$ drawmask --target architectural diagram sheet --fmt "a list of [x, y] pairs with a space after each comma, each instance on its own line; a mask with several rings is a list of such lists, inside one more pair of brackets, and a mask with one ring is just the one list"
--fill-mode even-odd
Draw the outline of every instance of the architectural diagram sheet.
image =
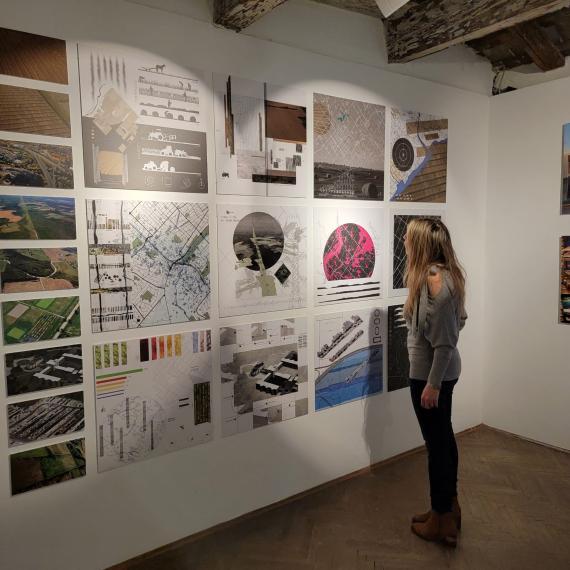
[[307, 235], [306, 208], [285, 206], [251, 206], [219, 205], [218, 210], [218, 268], [220, 317], [299, 308], [306, 306], [307, 265]]
[[392, 255], [391, 278], [391, 290], [390, 294], [394, 296], [407, 295], [407, 290], [404, 281], [407, 259], [405, 248], [404, 239], [407, 230], [407, 226], [412, 220], [420, 218], [426, 218], [443, 220], [445, 216], [443, 210], [391, 210], [391, 251]]
[[106, 44], [79, 44], [79, 59], [85, 179], [87, 187], [203, 193], [207, 193], [206, 102], [208, 89], [204, 87], [204, 76], [149, 53]]
[[317, 411], [368, 397], [383, 391], [383, 311], [379, 308], [361, 308], [349, 312], [317, 316], [315, 320], [315, 407]]
[[94, 353], [98, 471], [103, 472], [134, 462], [210, 441], [212, 437], [211, 398], [211, 334], [208, 329], [181, 334], [168, 334], [139, 339], [104, 343], [94, 346]]
[[314, 198], [382, 201], [384, 197], [385, 106], [315, 93], [314, 98]]
[[391, 201], [414, 202], [446, 202], [447, 156], [448, 142], [448, 119], [417, 112], [408, 112], [392, 109], [391, 116], [391, 156], [390, 179], [390, 197]]
[[305, 197], [308, 182], [307, 129], [306, 97], [304, 92], [228, 75], [214, 74], [214, 106], [217, 188], [218, 194], [231, 194], [265, 196]]
[[223, 327], [220, 331], [222, 394], [222, 435], [227, 436], [308, 414], [307, 351], [307, 328], [305, 319], [297, 318], [266, 322], [259, 322], [231, 327]]

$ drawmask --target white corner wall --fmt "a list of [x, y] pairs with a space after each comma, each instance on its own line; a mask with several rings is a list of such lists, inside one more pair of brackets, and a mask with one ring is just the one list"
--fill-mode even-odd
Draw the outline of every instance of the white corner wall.
[[[88, 471], [86, 477], [10, 498], [4, 390], [0, 391], [0, 567], [12, 570], [79, 568], [86, 570], [98, 570], [245, 513], [422, 444], [406, 389], [381, 395], [243, 434], [222, 439], [217, 428], [215, 442], [99, 474], [96, 467], [93, 373], [86, 364], [85, 392]], [[145, 49], [185, 66], [291, 85], [310, 93], [314, 91], [446, 116], [449, 120], [448, 187], [447, 220], [469, 275], [468, 308], [471, 317], [460, 341], [465, 370], [457, 389], [454, 412], [456, 431], [481, 423], [484, 280], [485, 189], [487, 180], [489, 98], [482, 95], [452, 88], [214, 28], [207, 23], [118, 0], [2, 0], [2, 26], [65, 39], [71, 42], [106, 41]], [[97, 337], [91, 334], [87, 317], [89, 301], [84, 221], [78, 221], [81, 294], [83, 312], [81, 340], [86, 356]], [[76, 103], [72, 112], [74, 158], [81, 157], [79, 110]], [[85, 209], [78, 206], [86, 197], [103, 196], [104, 191], [85, 190], [80, 184], [76, 189], [79, 217]], [[219, 374], [214, 366], [214, 423], [219, 417]], [[160, 199], [157, 194], [126, 191], [113, 194], [125, 198]], [[211, 327], [216, 339], [220, 318], [187, 329]], [[212, 184], [208, 199], [211, 209], [220, 201]], [[311, 332], [314, 312], [311, 306], [295, 313], [308, 316]], [[307, 188], [307, 198], [299, 202], [313, 209], [312, 188]], [[215, 219], [211, 213], [211, 236], [216, 234]], [[161, 199], [185, 200], [179, 193]], [[402, 300], [382, 298], [382, 306]], [[261, 320], [278, 316], [274, 313], [254, 317]], [[209, 180], [214, 180], [213, 165], [210, 161]], [[339, 11], [337, 26], [342, 27], [343, 16]], [[313, 257], [309, 243], [309, 268]], [[217, 303], [215, 287], [211, 301]]]
[[570, 369], [569, 365], [570, 327], [558, 323], [559, 281], [559, 237], [570, 234], [570, 216], [560, 216], [562, 124], [570, 122], [569, 79], [559, 80], [495, 97], [491, 102], [489, 161], [487, 241], [485, 268], [485, 299], [484, 349], [485, 355], [483, 421], [489, 425], [555, 446], [570, 449]]

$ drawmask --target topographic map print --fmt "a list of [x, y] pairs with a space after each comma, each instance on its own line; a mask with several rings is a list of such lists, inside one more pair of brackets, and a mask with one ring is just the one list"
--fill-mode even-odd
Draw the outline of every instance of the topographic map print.
[[327, 241], [324, 251], [323, 260], [323, 266], [327, 280], [368, 278], [372, 275], [375, 263], [375, 249], [372, 239], [366, 230], [357, 224], [349, 223], [336, 228]]
[[208, 208], [206, 204], [164, 202], [89, 200], [87, 204], [91, 299], [92, 331], [98, 332], [202, 320], [209, 318], [210, 298]]

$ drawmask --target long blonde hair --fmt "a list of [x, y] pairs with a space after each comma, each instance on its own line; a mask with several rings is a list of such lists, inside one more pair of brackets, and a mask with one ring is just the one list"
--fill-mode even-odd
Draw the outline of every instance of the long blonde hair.
[[460, 310], [464, 309], [465, 295], [465, 271], [458, 260], [453, 248], [449, 231], [445, 224], [440, 220], [435, 218], [422, 217], [413, 219], [407, 226], [406, 238], [407, 254], [407, 261], [404, 281], [409, 290], [409, 294], [404, 307], [405, 317], [412, 318], [414, 307], [423, 287], [427, 282], [429, 270], [432, 265], [437, 265], [446, 269], [450, 274], [454, 287], [454, 294], [459, 301]]

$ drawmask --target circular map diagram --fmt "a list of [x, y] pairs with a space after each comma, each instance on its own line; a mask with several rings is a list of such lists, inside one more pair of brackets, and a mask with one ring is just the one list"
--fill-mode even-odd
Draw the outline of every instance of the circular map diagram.
[[414, 160], [414, 150], [413, 146], [409, 140], [405, 138], [399, 138], [394, 144], [392, 150], [392, 157], [394, 165], [401, 171], [406, 172], [412, 167]]
[[375, 249], [373, 241], [368, 232], [362, 226], [352, 223], [348, 223], [337, 227], [329, 237], [325, 245], [323, 255], [323, 265], [325, 276], [328, 281], [353, 279], [370, 278], [373, 274], [375, 263]]
[[236, 226], [233, 237], [233, 247], [236, 256], [243, 266], [254, 271], [266, 270], [275, 265], [282, 255], [284, 246], [284, 233], [278, 221], [269, 214], [262, 212], [253, 212], [243, 217]]

